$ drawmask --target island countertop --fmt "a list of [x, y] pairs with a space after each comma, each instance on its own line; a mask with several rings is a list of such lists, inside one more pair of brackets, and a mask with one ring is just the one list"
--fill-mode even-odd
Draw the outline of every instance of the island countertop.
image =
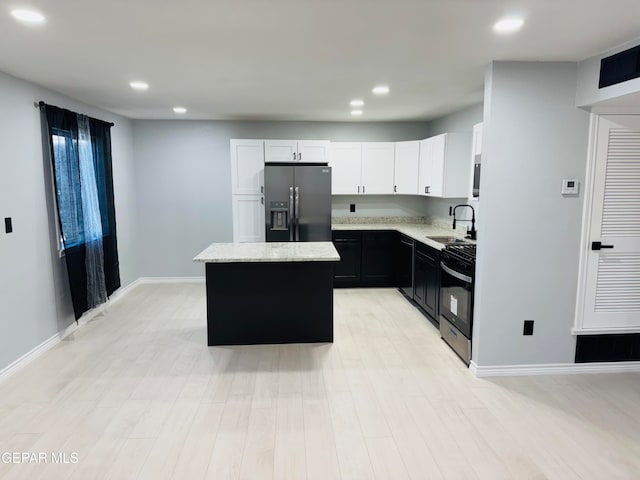
[[270, 262], [340, 262], [340, 257], [332, 242], [269, 242], [267, 243], [213, 243], [193, 259], [194, 262], [209, 263], [247, 263]]

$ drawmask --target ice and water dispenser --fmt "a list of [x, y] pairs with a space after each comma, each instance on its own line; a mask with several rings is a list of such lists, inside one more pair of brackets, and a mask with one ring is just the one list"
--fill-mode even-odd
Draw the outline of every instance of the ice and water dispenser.
[[270, 229], [273, 231], [285, 231], [289, 229], [289, 207], [288, 202], [272, 201], [270, 204]]

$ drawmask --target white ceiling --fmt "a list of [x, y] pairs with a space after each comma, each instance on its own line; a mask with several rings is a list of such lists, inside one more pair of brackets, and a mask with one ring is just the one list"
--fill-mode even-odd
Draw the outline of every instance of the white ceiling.
[[[132, 118], [175, 118], [172, 107], [179, 105], [189, 108], [187, 119], [351, 120], [349, 100], [358, 96], [365, 100], [364, 115], [357, 120], [427, 120], [482, 100], [485, 66], [492, 60], [578, 61], [602, 52], [640, 35], [640, 0], [172, 0], [15, 0], [8, 0], [0, 9], [0, 70], [34, 82], [77, 99]], [[14, 21], [8, 11], [19, 6], [36, 7], [47, 16], [46, 26], [29, 28]], [[496, 36], [490, 28], [500, 16], [521, 13], [527, 21], [521, 32], [509, 37]], [[374, 98], [370, 91], [377, 82], [389, 84], [391, 92], [386, 98]], [[127, 83], [138, 78], [150, 83], [148, 92], [133, 92]]]

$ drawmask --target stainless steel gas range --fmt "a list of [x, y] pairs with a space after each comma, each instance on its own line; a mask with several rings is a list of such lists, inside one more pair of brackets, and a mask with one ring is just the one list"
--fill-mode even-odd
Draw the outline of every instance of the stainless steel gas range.
[[471, 359], [471, 344], [473, 320], [474, 285], [476, 249], [476, 244], [448, 244], [442, 252], [440, 267], [440, 299], [439, 324], [441, 336], [468, 366]]

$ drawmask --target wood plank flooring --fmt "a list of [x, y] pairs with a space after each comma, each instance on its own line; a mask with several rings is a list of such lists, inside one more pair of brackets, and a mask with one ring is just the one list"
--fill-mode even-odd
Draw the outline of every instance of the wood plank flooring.
[[0, 385], [0, 452], [52, 452], [77, 453], [78, 463], [15, 464], [0, 462], [0, 479], [296, 479], [412, 479], [640, 479], [640, 374], [626, 374], [518, 377], [489, 380], [475, 378], [440, 339], [437, 330], [394, 289], [335, 290], [335, 344], [206, 347], [205, 290], [202, 284], [140, 284], [102, 315]]

